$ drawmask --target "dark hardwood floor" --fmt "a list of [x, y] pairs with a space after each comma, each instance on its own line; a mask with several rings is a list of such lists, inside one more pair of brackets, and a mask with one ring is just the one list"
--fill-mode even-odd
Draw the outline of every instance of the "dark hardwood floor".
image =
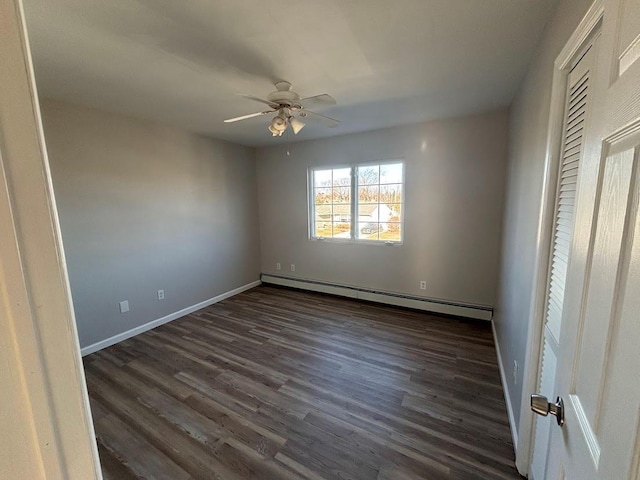
[[518, 479], [490, 326], [486, 322], [460, 320], [318, 294], [261, 286], [84, 358], [85, 368], [103, 471], [106, 479], [290, 479]]

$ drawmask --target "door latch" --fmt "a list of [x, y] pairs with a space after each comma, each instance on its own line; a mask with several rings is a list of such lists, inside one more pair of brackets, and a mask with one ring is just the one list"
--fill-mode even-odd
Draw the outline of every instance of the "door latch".
[[549, 403], [546, 396], [534, 394], [535, 395], [531, 395], [531, 410], [537, 414], [542, 416], [546, 416], [550, 413], [556, 417], [557, 424], [561, 427], [563, 426], [565, 421], [564, 416], [565, 411], [564, 407], [564, 403], [561, 397], [557, 397], [555, 404]]

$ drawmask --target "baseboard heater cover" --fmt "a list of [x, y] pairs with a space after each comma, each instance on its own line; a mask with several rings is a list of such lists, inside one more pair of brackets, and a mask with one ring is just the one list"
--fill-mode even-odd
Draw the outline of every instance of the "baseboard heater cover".
[[439, 299], [433, 299], [375, 290], [352, 286], [342, 285], [307, 279], [262, 273], [261, 280], [264, 284], [270, 284], [336, 295], [351, 298], [410, 308], [420, 310], [482, 320], [491, 321], [493, 314], [493, 308], [489, 306], [469, 304], [458, 302], [451, 302]]

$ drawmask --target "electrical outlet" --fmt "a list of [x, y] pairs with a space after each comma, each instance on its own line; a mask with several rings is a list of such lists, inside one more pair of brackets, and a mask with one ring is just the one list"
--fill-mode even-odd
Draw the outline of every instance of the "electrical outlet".
[[165, 293], [163, 289], [157, 291], [157, 296], [158, 300], [164, 300], [165, 296]]
[[281, 270], [281, 263], [277, 262], [279, 263], [276, 263], [276, 270]]
[[427, 281], [424, 280], [420, 281], [420, 289], [422, 290], [426, 290], [427, 287], [426, 282]]
[[120, 313], [125, 313], [129, 311], [129, 304], [128, 300], [124, 300], [124, 301], [119, 302]]
[[516, 362], [514, 359], [513, 370], [513, 379], [514, 385], [517, 384], [518, 366], [517, 360]]
[[295, 264], [291, 264], [290, 266], [290, 270], [291, 272], [295, 272], [296, 269]]

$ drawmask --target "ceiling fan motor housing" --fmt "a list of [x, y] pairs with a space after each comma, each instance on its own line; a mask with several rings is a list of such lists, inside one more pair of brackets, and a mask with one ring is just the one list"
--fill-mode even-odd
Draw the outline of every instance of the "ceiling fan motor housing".
[[292, 87], [291, 83], [284, 81], [275, 84], [277, 90], [268, 94], [267, 99], [272, 102], [276, 103], [280, 105], [292, 105], [300, 100], [300, 95], [297, 93], [291, 90]]

